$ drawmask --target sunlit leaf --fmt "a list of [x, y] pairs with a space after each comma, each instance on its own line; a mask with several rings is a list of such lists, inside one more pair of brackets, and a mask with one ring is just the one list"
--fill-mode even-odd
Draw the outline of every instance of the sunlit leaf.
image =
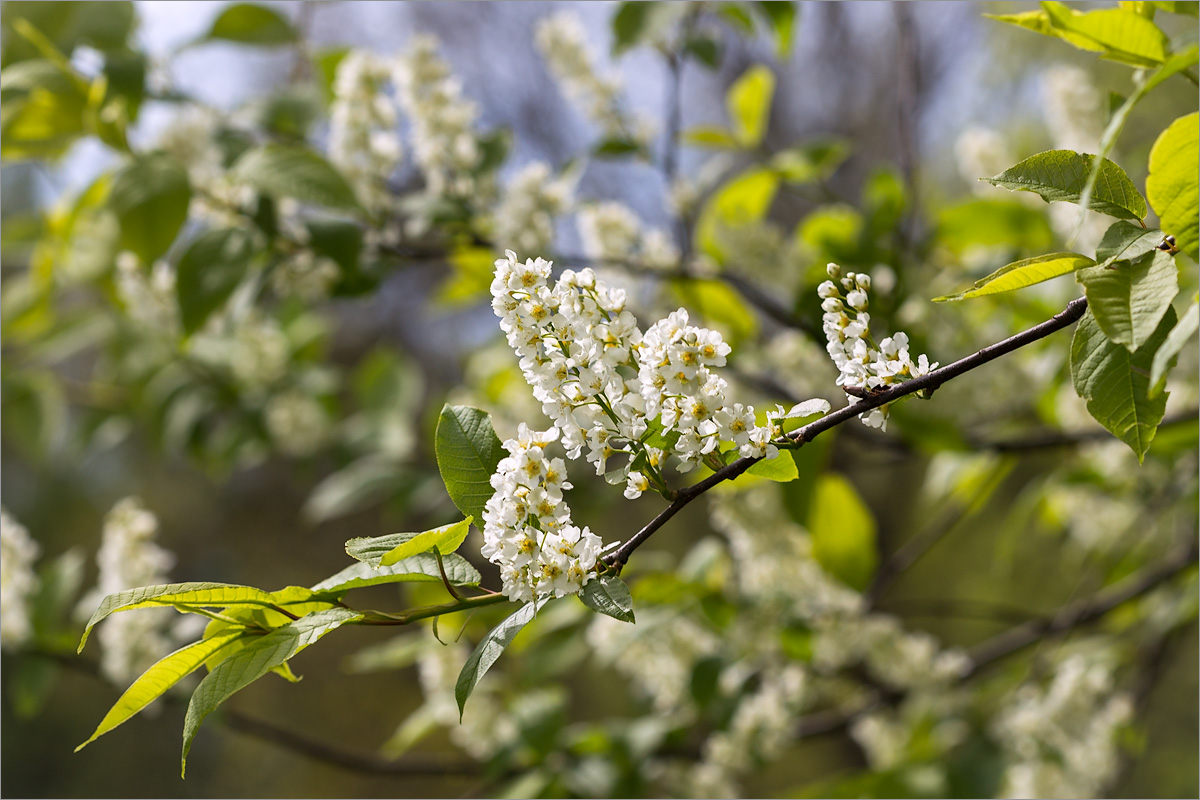
[[1058, 2], [1042, 2], [1042, 7], [1055, 28], [1087, 38], [1104, 48], [1105, 57], [1142, 67], [1154, 66], [1163, 62], [1167, 56], [1168, 46], [1167, 37], [1155, 24], [1138, 13], [1120, 8], [1102, 9], [1080, 13]]
[[876, 523], [871, 513], [853, 487], [845, 478], [833, 473], [820, 475], [811, 502], [808, 525], [812, 538], [812, 555], [827, 572], [850, 586], [861, 591], [866, 588], [874, 574], [878, 559], [876, 547]]
[[523, 606], [503, 621], [480, 641], [465, 663], [456, 682], [455, 695], [460, 712], [460, 721], [467, 700], [482, 678], [524, 626], [532, 621], [537, 612], [546, 605], [546, 600], [540, 604], [535, 600]]
[[[311, 588], [314, 592], [339, 596], [352, 589], [382, 584], [408, 582], [441, 582], [442, 578], [437, 559], [432, 553], [424, 552], [389, 565], [376, 567], [364, 562], [353, 564]], [[454, 552], [441, 556], [448, 580], [452, 585], [463, 586], [478, 585], [481, 580], [480, 573], [465, 559]]]
[[[1086, 187], [1094, 156], [1067, 150], [1051, 150], [1030, 157], [992, 178], [986, 178], [987, 182], [1012, 190], [1028, 191], [1036, 193], [1048, 202], [1061, 201], [1079, 203]], [[1120, 218], [1131, 219], [1143, 219], [1148, 211], [1144, 200], [1124, 171], [1110, 160], [1104, 159], [1088, 205], [1090, 209]]]
[[1177, 246], [1194, 260], [1200, 260], [1200, 188], [1197, 175], [1200, 170], [1200, 114], [1193, 113], [1177, 119], [1160, 134], [1151, 151], [1149, 159], [1149, 174], [1146, 180], [1147, 197], [1158, 216], [1163, 230], [1176, 237]]
[[632, 598], [627, 585], [616, 575], [606, 574], [590, 581], [582, 587], [579, 597], [584, 605], [598, 612], [622, 621], [631, 623], [635, 623]]
[[763, 459], [757, 462], [748, 469], [745, 474], [752, 475], [781, 483], [786, 483], [797, 479], [799, 475], [796, 463], [793, 459], [789, 457], [786, 451], [782, 451], [773, 459]]
[[388, 566], [436, 548], [442, 554], [452, 553], [460, 546], [467, 535], [472, 517], [454, 523], [418, 533], [398, 533], [377, 537], [352, 539], [346, 542], [346, 552], [352, 557], [372, 566]]
[[494, 492], [490, 479], [503, 455], [503, 449], [487, 413], [473, 407], [445, 405], [441, 412], [435, 434], [435, 452], [439, 470], [451, 499], [464, 515], [482, 520], [485, 504]]
[[973, 288], [950, 295], [934, 298], [934, 302], [954, 301], [1015, 290], [1039, 283], [1096, 264], [1092, 258], [1075, 253], [1053, 253], [1012, 263], [975, 282]]
[[723, 263], [727, 257], [720, 247], [718, 233], [721, 228], [735, 228], [759, 221], [766, 215], [774, 198], [780, 179], [778, 173], [768, 168], [754, 167], [741, 173], [723, 185], [709, 197], [699, 215], [695, 233], [696, 243], [699, 248]]
[[761, 65], [756, 65], [747, 70], [730, 88], [726, 97], [726, 107], [733, 126], [733, 136], [742, 147], [753, 148], [760, 144], [767, 129], [776, 80], [770, 69]]
[[1123, 345], [1132, 352], [1138, 350], [1155, 334], [1160, 322], [1178, 291], [1178, 270], [1172, 257], [1164, 251], [1156, 249], [1131, 261], [1119, 260], [1107, 266], [1096, 266], [1080, 270], [1075, 277], [1083, 286], [1093, 318], [1110, 340]]

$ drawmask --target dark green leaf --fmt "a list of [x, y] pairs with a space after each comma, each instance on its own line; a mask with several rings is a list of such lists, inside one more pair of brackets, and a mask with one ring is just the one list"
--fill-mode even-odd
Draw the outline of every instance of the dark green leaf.
[[460, 721], [467, 700], [482, 678], [524, 626], [532, 621], [538, 610], [545, 607], [547, 601], [540, 603], [533, 601], [523, 606], [507, 618], [481, 640], [464, 665], [456, 683], [455, 694], [460, 713]]
[[166, 156], [152, 155], [138, 158], [114, 176], [109, 196], [109, 205], [117, 215], [121, 228], [122, 247], [135, 252], [147, 267], [165, 253], [174, 241], [187, 218], [192, 192], [187, 172], [182, 166]]
[[719, 41], [711, 36], [703, 33], [699, 33], [691, 36], [684, 45], [684, 54], [693, 57], [706, 67], [710, 69], [715, 69], [719, 66], [721, 53]]
[[[350, 565], [338, 573], [312, 587], [314, 592], [339, 596], [352, 589], [376, 585], [403, 582], [441, 582], [441, 575], [435, 554], [425, 552], [402, 560], [388, 566], [373, 567], [368, 563], [362, 562]], [[451, 584], [458, 586], [474, 586], [479, 584], [481, 577], [477, 570], [463, 557], [454, 552], [442, 556], [443, 567]]]
[[795, 2], [787, 2], [769, 0], [761, 2], [755, 2], [751, 8], [761, 14], [770, 23], [775, 40], [776, 50], [776, 57], [782, 61], [788, 57], [791, 47], [798, 6]]
[[1095, 266], [1078, 271], [1076, 277], [1083, 286], [1094, 319], [1111, 341], [1124, 345], [1131, 352], [1138, 350], [1155, 334], [1160, 322], [1178, 291], [1178, 271], [1173, 258], [1164, 251], [1154, 249], [1132, 261], [1118, 260], [1107, 266]]
[[1141, 462], [1149, 448], [1164, 414], [1168, 393], [1162, 392], [1154, 398], [1150, 397], [1150, 375], [1153, 368], [1153, 357], [1176, 323], [1174, 309], [1168, 309], [1155, 335], [1132, 355], [1123, 345], [1110, 341], [1090, 311], [1078, 322], [1071, 348], [1071, 372], [1076, 391], [1086, 402], [1088, 410], [1103, 427], [1130, 446]]
[[274, 197], [291, 197], [305, 202], [334, 208], [357, 209], [358, 203], [352, 190], [340, 173], [317, 153], [304, 147], [288, 145], [269, 144], [246, 151], [231, 168], [232, 178]]
[[216, 666], [203, 680], [192, 695], [185, 720], [181, 764], [181, 776], [185, 773], [187, 756], [194, 737], [204, 718], [233, 694], [287, 661], [331, 631], [346, 624], [362, 619], [361, 615], [348, 609], [332, 608], [310, 614], [263, 635]]
[[221, 40], [254, 45], [278, 45], [289, 44], [295, 41], [297, 37], [295, 30], [289, 21], [274, 9], [264, 6], [247, 3], [236, 3], [226, 7], [216, 19], [205, 37], [208, 40]]
[[490, 479], [503, 455], [502, 445], [495, 432], [487, 412], [472, 407], [445, 405], [441, 412], [435, 434], [435, 453], [440, 473], [452, 500], [463, 514], [482, 521], [485, 503], [493, 494]]
[[1118, 260], [1131, 261], [1156, 248], [1162, 242], [1163, 232], [1157, 229], [1147, 229], [1136, 223], [1122, 220], [1115, 223], [1106, 230], [1096, 250], [1096, 261], [1103, 266], [1107, 266]]
[[1154, 355], [1150, 377], [1150, 398], [1156, 397], [1162, 390], [1165, 378], [1169, 372], [1177, 355], [1200, 328], [1200, 305], [1194, 300], [1176, 326], [1172, 329], [1164, 342], [1157, 350]]
[[584, 584], [579, 596], [582, 603], [595, 611], [625, 622], [635, 623], [632, 599], [627, 585], [617, 575], [605, 574]]
[[[1048, 202], [1061, 201], [1079, 203], [1086, 186], [1094, 157], [1068, 150], [1051, 150], [1030, 157], [987, 181], [1007, 189], [1035, 192]], [[1104, 158], [1088, 207], [1096, 211], [1120, 218], [1131, 219], [1143, 219], [1148, 212], [1145, 201], [1122, 169], [1110, 160]]]
[[184, 330], [190, 334], [199, 329], [213, 312], [223, 305], [244, 276], [255, 254], [253, 237], [242, 228], [231, 228], [205, 232], [182, 255], [177, 265], [177, 278], [176, 293]]

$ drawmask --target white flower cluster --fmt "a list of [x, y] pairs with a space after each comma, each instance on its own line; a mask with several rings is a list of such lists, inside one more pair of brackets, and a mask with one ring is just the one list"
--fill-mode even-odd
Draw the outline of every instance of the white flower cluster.
[[1053, 138], [1056, 148], [1074, 150], [1078, 152], [1094, 152], [1104, 127], [1105, 119], [1104, 96], [1092, 81], [1087, 71], [1079, 67], [1065, 64], [1057, 64], [1048, 68], [1042, 76], [1042, 104], [1046, 125]]
[[680, 252], [668, 231], [656, 228], [644, 231], [633, 211], [622, 203], [609, 201], [587, 205], [577, 215], [577, 223], [584, 253], [588, 258], [598, 261], [633, 261], [652, 269], [669, 269], [678, 265]]
[[1134, 709], [1128, 694], [1113, 692], [1111, 667], [1082, 654], [1074, 654], [1060, 664], [1049, 687], [1024, 686], [993, 723], [992, 730], [1011, 759], [1005, 771], [1003, 797], [1099, 797], [1116, 774], [1119, 763], [1116, 739], [1117, 730], [1130, 721]]
[[[837, 385], [867, 390], [881, 389], [926, 374], [939, 366], [936, 362], [931, 364], [924, 353], [915, 362], [910, 355], [907, 334], [900, 332], [884, 339], [876, 346], [871, 338], [868, 308], [868, 292], [872, 282], [867, 274], [849, 272], [843, 276], [840, 266], [831, 262], [826, 269], [829, 279], [818, 286], [818, 295], [822, 298], [823, 328], [828, 342], [827, 351], [840, 372]], [[886, 428], [889, 405], [884, 405], [860, 415], [862, 422], [871, 427]], [[858, 398], [847, 394], [848, 402], [857, 402]]]
[[536, 160], [522, 168], [507, 184], [493, 215], [493, 239], [509, 248], [526, 252], [540, 252], [549, 248], [555, 239], [555, 218], [569, 211], [574, 199], [574, 180], [564, 176], [553, 178], [548, 164]]
[[402, 159], [402, 147], [397, 130], [398, 112], [395, 100], [382, 89], [390, 76], [388, 66], [374, 54], [364, 50], [352, 50], [339, 62], [333, 87], [334, 97], [330, 112], [329, 154], [331, 162], [341, 170], [365, 208], [373, 214], [382, 215], [391, 208], [391, 197], [385, 184]]
[[191, 353], [199, 360], [216, 368], [227, 370], [241, 389], [251, 395], [262, 395], [271, 386], [286, 376], [291, 355], [291, 346], [287, 334], [276, 320], [252, 309], [246, 314], [214, 316], [200, 333], [191, 338], [189, 345]]
[[135, 253], [121, 250], [116, 259], [115, 283], [117, 294], [129, 319], [146, 328], [168, 336], [177, 336], [180, 328], [178, 305], [176, 298], [176, 276], [174, 268], [167, 261], [158, 261], [147, 271]]
[[415, 160], [426, 181], [427, 189], [431, 194], [470, 197], [480, 189], [473, 173], [483, 157], [472, 128], [480, 113], [477, 104], [463, 96], [462, 82], [450, 73], [448, 66], [437, 54], [438, 41], [433, 37], [424, 34], [414, 40], [410, 51], [396, 60], [392, 73], [400, 104], [412, 123], [412, 144]]
[[33, 565], [41, 550], [25, 527], [0, 507], [0, 646], [6, 649], [18, 647], [27, 641], [33, 632], [29, 604], [31, 598], [40, 582], [33, 570]]
[[974, 194], [981, 195], [994, 194], [1003, 190], [979, 179], [998, 175], [1015, 163], [1006, 139], [998, 131], [984, 126], [973, 125], [964, 129], [957, 137], [954, 144], [954, 152], [959, 173], [963, 180], [967, 182]]
[[558, 428], [551, 428], [545, 432], [533, 431], [521, 422], [517, 437], [503, 442], [510, 455], [500, 461], [491, 479], [494, 494], [485, 505], [483, 533], [485, 541], [481, 554], [500, 567], [504, 593], [513, 601], [526, 602], [538, 597], [560, 597], [578, 592], [594, 574], [602, 541], [586, 527], [582, 529], [570, 524], [570, 511], [561, 493], [570, 488], [563, 459], [546, 457], [545, 447], [558, 438]]
[[297, 387], [275, 394], [266, 404], [264, 410], [265, 423], [272, 439], [284, 454], [299, 457], [313, 455], [327, 440], [331, 428], [329, 419], [320, 403], [308, 393]]
[[727, 729], [713, 734], [704, 745], [705, 760], [717, 765], [729, 773], [743, 773], [752, 769], [756, 763], [773, 760], [794, 740], [795, 719], [806, 697], [807, 674], [800, 664], [791, 663], [767, 669], [760, 677], [760, 683], [756, 690], [741, 699]]
[[214, 111], [205, 107], [186, 106], [171, 122], [158, 137], [155, 147], [169, 155], [187, 169], [190, 182], [194, 190], [189, 208], [189, 217], [204, 221], [215, 227], [233, 227], [244, 225], [246, 221], [239, 211], [250, 210], [255, 198], [255, 192], [251, 187], [233, 182], [227, 169], [219, 142], [225, 121]]
[[620, 105], [621, 83], [616, 76], [599, 74], [588, 52], [588, 36], [579, 17], [570, 11], [563, 11], [540, 20], [535, 31], [535, 42], [553, 75], [562, 83], [565, 93], [571, 101], [584, 107], [586, 113], [592, 121], [601, 127], [606, 138], [625, 139], [647, 142], [653, 137], [652, 127], [644, 120], [631, 120]]
[[[105, 517], [102, 543], [97, 555], [99, 574], [96, 595], [101, 597], [137, 587], [169, 583], [168, 572], [175, 560], [172, 554], [155, 543], [158, 527], [158, 519], [136, 497], [127, 497], [115, 504]], [[171, 641], [164, 631], [164, 625], [173, 619], [168, 608], [160, 612], [153, 610], [132, 614], [113, 615], [98, 633], [103, 651], [100, 667], [106, 676], [118, 683], [128, 683], [171, 649]], [[83, 607], [93, 607], [97, 604], [84, 600]]]

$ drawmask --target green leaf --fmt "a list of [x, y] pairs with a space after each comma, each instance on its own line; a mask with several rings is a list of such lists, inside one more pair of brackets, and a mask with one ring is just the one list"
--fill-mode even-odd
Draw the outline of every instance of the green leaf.
[[1044, 251], [1054, 244], [1054, 234], [1042, 209], [1032, 208], [1014, 200], [975, 199], [944, 209], [937, 214], [937, 241], [943, 246], [959, 254], [976, 245], [1007, 247], [1015, 253]]
[[1094, 52], [1103, 52], [1105, 48], [1087, 37], [1054, 27], [1048, 14], [1042, 10], [1005, 15], [983, 14], [985, 18], [1007, 23], [1044, 35], [1062, 39], [1083, 50]]
[[1097, 248], [1096, 258], [1101, 266], [1108, 266], [1119, 260], [1130, 261], [1156, 249], [1163, 239], [1163, 231], [1156, 229], [1147, 229], [1138, 224], [1123, 220], [1115, 223], [1106, 230]]
[[1077, 392], [1086, 402], [1088, 411], [1107, 430], [1130, 446], [1142, 462], [1164, 414], [1168, 393], [1164, 392], [1154, 398], [1150, 397], [1150, 377], [1154, 355], [1162, 344], [1176, 321], [1174, 310], [1169, 308], [1154, 336], [1132, 355], [1124, 346], [1110, 341], [1089, 309], [1077, 326], [1072, 343], [1070, 363], [1073, 382]]
[[789, 457], [786, 451], [781, 451], [774, 459], [763, 459], [758, 461], [747, 470], [745, 474], [756, 476], [777, 482], [786, 483], [795, 480], [799, 477], [799, 472], [795, 461]]
[[876, 547], [876, 523], [869, 510], [851, 484], [838, 474], [827, 473], [820, 476], [811, 503], [808, 525], [812, 538], [813, 557], [830, 574], [850, 586], [861, 591], [866, 588], [874, 574], [878, 559]]
[[453, 275], [439, 287], [437, 295], [438, 299], [449, 304], [458, 305], [477, 302], [480, 298], [489, 296], [489, 287], [495, 276], [495, 267], [496, 253], [492, 248], [469, 245], [459, 245], [451, 252], [449, 260], [453, 270]]
[[585, 583], [578, 597], [584, 605], [596, 611], [624, 622], [635, 623], [632, 598], [628, 587], [617, 575], [607, 574]]
[[1131, 261], [1115, 261], [1109, 266], [1096, 266], [1080, 270], [1076, 277], [1083, 286], [1093, 318], [1110, 340], [1123, 345], [1131, 352], [1138, 350], [1155, 334], [1160, 322], [1178, 291], [1178, 270], [1172, 257], [1164, 251], [1155, 249]]
[[709, 197], [699, 215], [695, 234], [697, 247], [723, 264], [726, 260], [726, 254], [722, 251], [718, 242], [719, 228], [735, 228], [757, 222], [765, 216], [770, 207], [779, 184], [779, 175], [771, 169], [756, 166], [741, 173], [723, 185]]
[[435, 453], [440, 473], [449, 494], [456, 507], [465, 515], [482, 521], [485, 504], [494, 492], [490, 479], [503, 455], [502, 445], [495, 432], [487, 412], [472, 407], [445, 405], [441, 411], [435, 435]]
[[297, 35], [291, 23], [274, 9], [264, 6], [247, 3], [236, 3], [226, 7], [213, 23], [203, 40], [221, 40], [254, 45], [284, 45], [296, 41]]
[[1012, 291], [1042, 282], [1096, 264], [1093, 259], [1076, 253], [1060, 252], [1026, 259], [1009, 264], [975, 282], [973, 288], [950, 295], [934, 298], [934, 302], [956, 301], [975, 297]]
[[1155, 66], [1165, 61], [1168, 51], [1167, 36], [1152, 22], [1139, 14], [1125, 9], [1104, 9], [1080, 13], [1058, 2], [1041, 2], [1042, 7], [1047, 14], [1052, 25], [1057, 29], [1086, 38], [1104, 48], [1104, 57], [1141, 67]]
[[766, 66], [756, 65], [747, 70], [730, 88], [726, 96], [726, 108], [733, 125], [733, 135], [741, 146], [752, 149], [760, 144], [767, 129], [776, 81], [774, 74]]
[[592, 154], [598, 157], [613, 158], [642, 153], [643, 147], [639, 141], [631, 138], [611, 137], [601, 141], [591, 149]]
[[162, 155], [151, 155], [137, 158], [114, 176], [109, 196], [109, 206], [116, 212], [121, 228], [122, 247], [135, 252], [146, 266], [150, 265], [169, 249], [186, 220], [192, 193], [187, 171], [172, 159]]
[[648, 18], [652, 10], [653, 4], [641, 2], [621, 2], [611, 20], [611, 25], [613, 36], [612, 55], [617, 56], [638, 43], [646, 26]]
[[185, 774], [186, 758], [195, 735], [204, 718], [233, 694], [287, 661], [331, 631], [345, 624], [361, 620], [363, 616], [349, 609], [332, 608], [311, 614], [268, 633], [220, 663], [203, 680], [192, 695], [185, 720], [181, 764], [181, 776]]
[[54, 48], [63, 53], [70, 54], [82, 43], [101, 51], [107, 51], [125, 48], [136, 23], [134, 4], [125, 0], [100, 4], [89, 2], [74, 1], [26, 2], [19, 0], [5, 3], [3, 9], [3, 66], [39, 56], [38, 50], [32, 43], [14, 34], [14, 24], [19, 20], [27, 22], [47, 38]]
[[1200, 4], [1194, 0], [1166, 1], [1158, 0], [1151, 0], [1150, 5], [1158, 9], [1172, 13], [1196, 17], [1200, 8]]
[[1153, 398], [1159, 395], [1165, 384], [1165, 378], [1171, 368], [1175, 358], [1185, 345], [1200, 329], [1200, 305], [1194, 300], [1175, 327], [1171, 329], [1163, 344], [1157, 349], [1154, 355], [1149, 382], [1150, 387], [1149, 396]]
[[[376, 585], [403, 582], [442, 582], [436, 556], [426, 551], [387, 566], [374, 567], [365, 562], [353, 564], [311, 588], [314, 592], [339, 596], [352, 589]], [[481, 580], [480, 573], [465, 559], [454, 552], [442, 556], [443, 565], [450, 583], [457, 586], [477, 586]]]
[[188, 582], [135, 588], [106, 596], [85, 627], [78, 649], [82, 651], [93, 627], [113, 613], [144, 608], [174, 606], [183, 608], [192, 607], [255, 607], [268, 608], [277, 604], [272, 594], [256, 588], [238, 585], [206, 582]]
[[733, 149], [738, 146], [738, 142], [730, 131], [718, 126], [700, 125], [683, 132], [681, 136], [683, 142], [694, 146], [721, 149]]
[[454, 523], [418, 533], [407, 532], [367, 538], [355, 538], [346, 542], [346, 552], [352, 557], [373, 566], [390, 566], [410, 557], [436, 549], [443, 555], [453, 553], [467, 536], [472, 516]]
[[523, 606], [503, 621], [480, 641], [464, 665], [456, 682], [455, 695], [460, 712], [460, 722], [468, 698], [486, 673], [525, 625], [532, 621], [538, 610], [545, 607], [547, 600], [539, 604], [536, 600]]
[[145, 671], [121, 696], [105, 716], [91, 736], [76, 748], [75, 753], [99, 737], [121, 725], [188, 675], [204, 664], [207, 659], [232, 642], [247, 635], [246, 630], [230, 628], [212, 637], [195, 642], [177, 650], [161, 659]]
[[372, 454], [358, 459], [323, 479], [311, 492], [302, 510], [303, 515], [312, 522], [320, 522], [342, 516], [367, 507], [399, 492], [404, 482], [404, 473], [394, 461]]
[[758, 12], [768, 21], [772, 28], [775, 40], [776, 50], [776, 57], [781, 61], [787, 58], [791, 49], [794, 27], [798, 6], [792, 2], [763, 1], [754, 3], [752, 9]]
[[317, 49], [312, 56], [314, 69], [323, 99], [328, 105], [334, 98], [334, 88], [338, 66], [350, 51], [349, 46]]
[[205, 232], [184, 252], [176, 266], [176, 295], [184, 330], [190, 334], [199, 329], [213, 312], [222, 307], [244, 276], [255, 254], [253, 237], [239, 227]]
[[688, 38], [683, 47], [683, 53], [697, 59], [701, 64], [710, 69], [716, 69], [720, 64], [721, 47], [719, 41], [715, 37], [699, 31]]
[[354, 192], [340, 173], [321, 156], [306, 147], [290, 145], [268, 144], [248, 150], [240, 157], [230, 170], [232, 178], [272, 197], [292, 197], [304, 202], [335, 208], [354, 210], [359, 208]]
[[689, 312], [702, 318], [704, 322], [721, 333], [724, 338], [734, 347], [757, 336], [759, 328], [758, 318], [736, 290], [721, 281], [705, 279], [675, 279], [670, 284], [672, 292]]
[[[1061, 201], [1079, 203], [1087, 183], [1094, 156], [1067, 150], [1051, 150], [1027, 158], [999, 175], [983, 180], [1006, 189], [1035, 192], [1048, 202]], [[1148, 211], [1145, 201], [1122, 169], [1110, 160], [1104, 158], [1088, 207], [1093, 210], [1123, 219], [1143, 219]]]
[[1200, 114], [1193, 113], [1177, 119], [1163, 131], [1154, 144], [1149, 156], [1149, 174], [1146, 180], [1147, 197], [1159, 218], [1164, 231], [1176, 237], [1178, 247], [1195, 260], [1200, 260], [1198, 245], [1200, 236], [1200, 188], [1197, 175], [1200, 170]]
[[3, 114], [0, 118], [0, 156], [7, 160], [34, 158], [54, 159], [62, 155], [86, 130], [84, 115], [88, 99], [85, 84], [59, 64], [46, 58], [17, 62], [0, 72], [0, 86], [3, 90]]
[[770, 164], [789, 183], [800, 185], [828, 180], [850, 154], [850, 147], [846, 142], [839, 140], [826, 140], [803, 145], [799, 145], [779, 151], [773, 155]]

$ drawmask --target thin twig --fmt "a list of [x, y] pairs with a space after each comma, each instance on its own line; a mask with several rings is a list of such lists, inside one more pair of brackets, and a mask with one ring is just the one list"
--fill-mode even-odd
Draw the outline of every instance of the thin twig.
[[[858, 402], [839, 409], [787, 436], [798, 446], [811, 441], [820, 434], [868, 411], [920, 391], [931, 393], [947, 381], [1075, 323], [1087, 309], [1087, 298], [1078, 298], [1069, 303], [1065, 309], [1050, 319], [1000, 342], [990, 345], [971, 355], [919, 377], [886, 389]], [[680, 510], [697, 497], [724, 481], [735, 479], [761, 459], [754, 457], [744, 457], [722, 468], [700, 482], [679, 490], [670, 504], [645, 526], [603, 560], [618, 569], [628, 561], [629, 556]]]

